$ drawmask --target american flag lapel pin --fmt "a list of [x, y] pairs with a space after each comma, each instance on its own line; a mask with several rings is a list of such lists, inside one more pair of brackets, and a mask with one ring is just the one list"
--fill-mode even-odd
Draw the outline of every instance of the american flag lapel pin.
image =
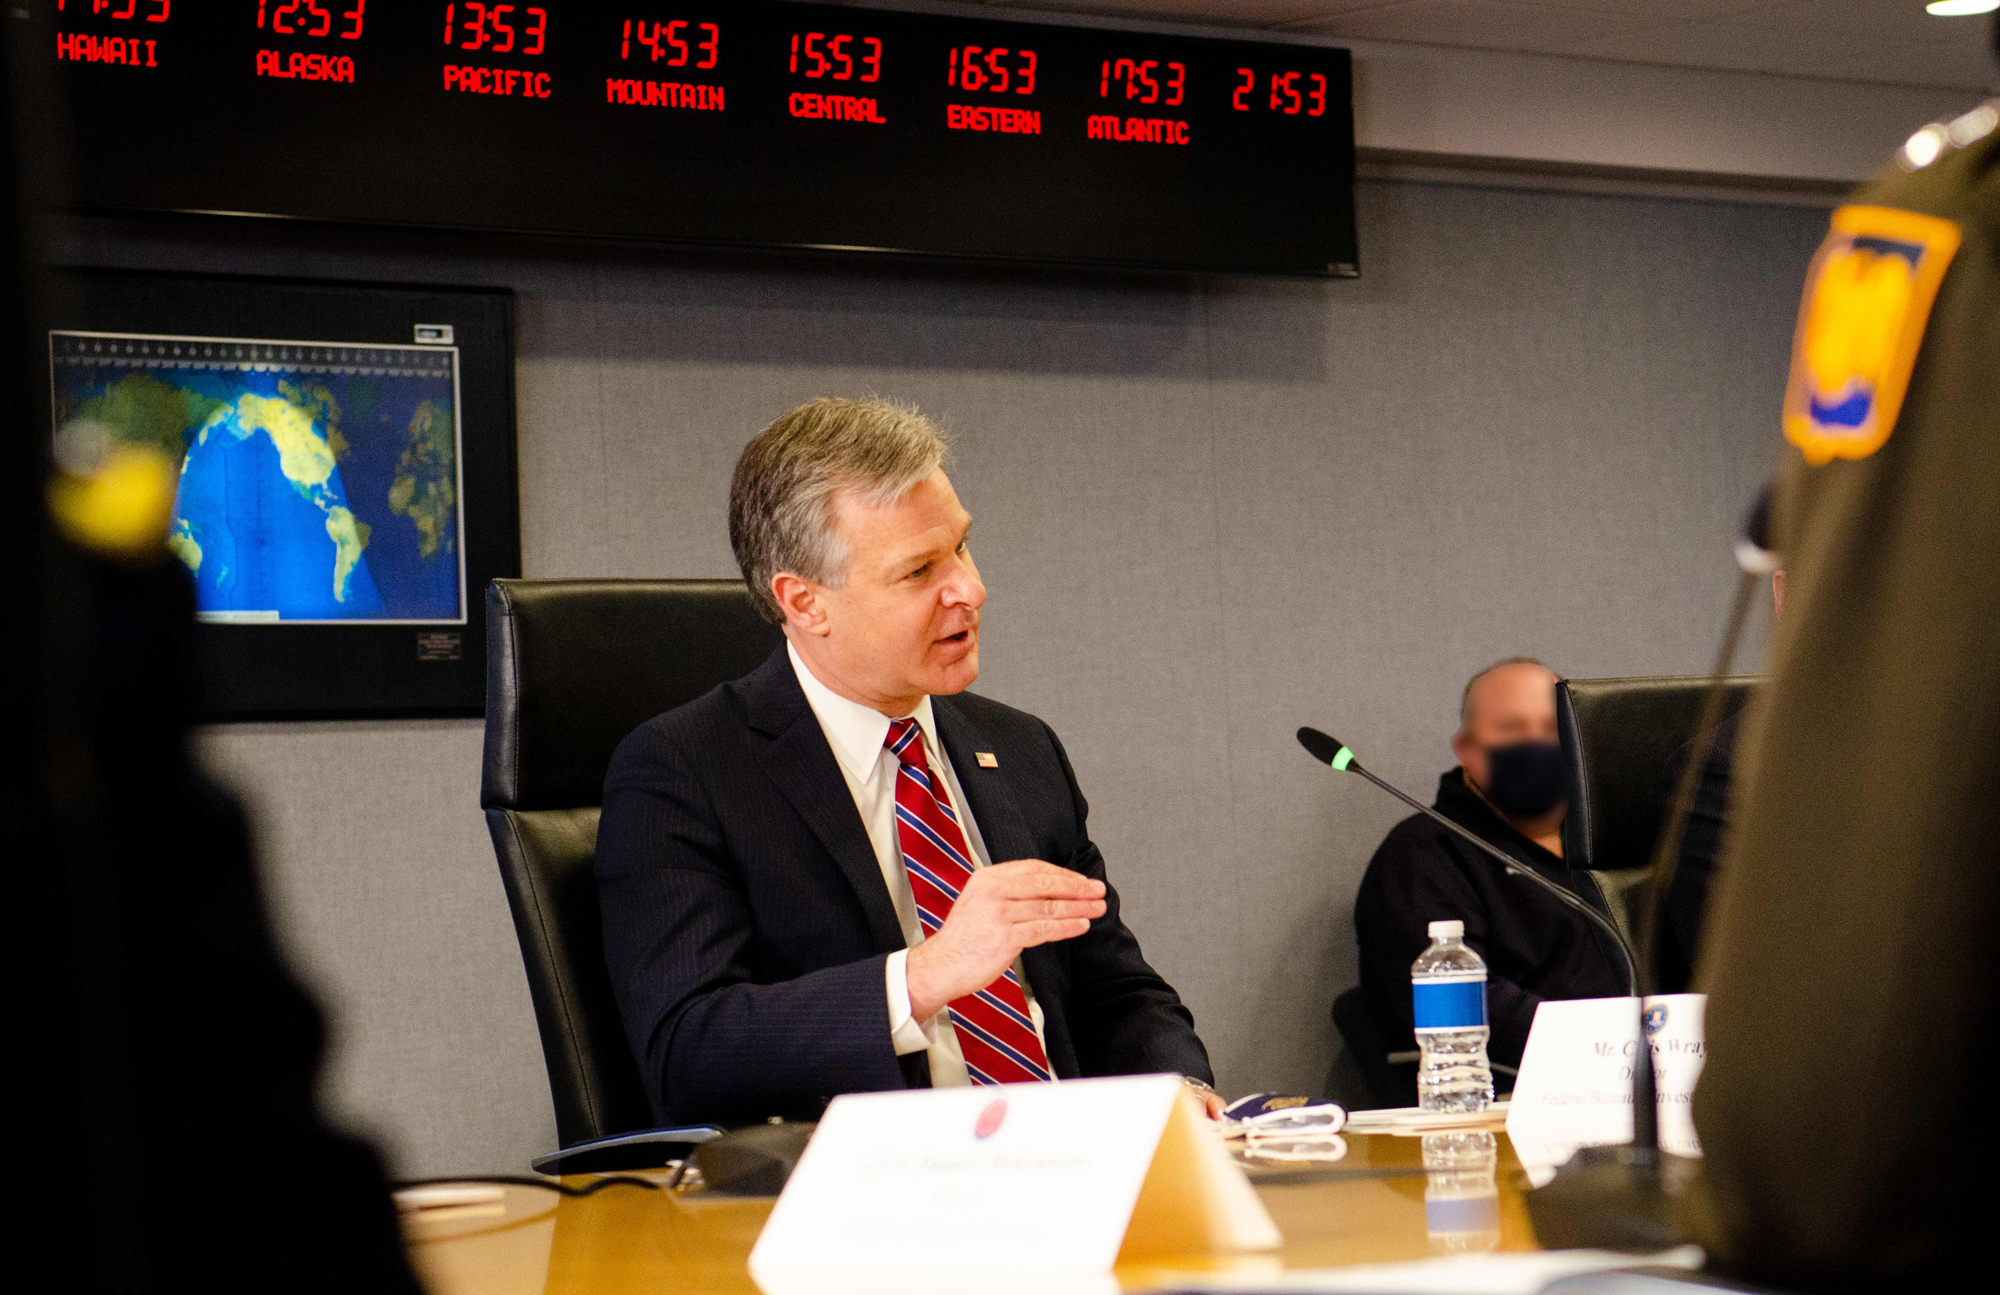
[[975, 752], [975, 759], [980, 768], [997, 769], [999, 765], [997, 758], [992, 752]]

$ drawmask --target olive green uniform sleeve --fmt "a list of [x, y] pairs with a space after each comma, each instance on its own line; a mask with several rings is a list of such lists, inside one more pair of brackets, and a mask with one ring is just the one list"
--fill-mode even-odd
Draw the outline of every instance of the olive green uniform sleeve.
[[1993, 1039], [2000, 1036], [2000, 171], [1996, 130], [1915, 172], [1891, 171], [1851, 201], [1949, 219], [1962, 239], [1940, 285], [1891, 435], [1872, 455], [1811, 466], [1788, 445], [1776, 513], [1788, 594], [1773, 646], [1773, 681], [1751, 722], [1728, 846], [1697, 976], [1706, 992], [1709, 1058], [1694, 1101], [1706, 1181], [1685, 1203], [1696, 1236], [1725, 1268], [1786, 1285], [1883, 1282], [1985, 1247], [1989, 1114], [2000, 1094]]

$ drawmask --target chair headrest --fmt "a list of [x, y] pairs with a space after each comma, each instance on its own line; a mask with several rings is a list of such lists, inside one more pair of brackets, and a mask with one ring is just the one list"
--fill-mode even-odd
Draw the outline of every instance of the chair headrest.
[[[1557, 723], [1568, 769], [1572, 796], [1564, 828], [1566, 862], [1573, 868], [1608, 871], [1647, 866], [1672, 796], [1672, 780], [1693, 737], [1708, 679], [1705, 675], [1564, 680], [1557, 685]], [[1762, 679], [1755, 675], [1729, 677], [1723, 718], [1741, 711]]]
[[481, 805], [524, 810], [598, 805], [610, 756], [623, 738], [643, 722], [752, 671], [783, 641], [780, 632], [758, 616], [741, 581], [732, 580], [511, 579], [494, 581], [487, 592], [487, 710]]

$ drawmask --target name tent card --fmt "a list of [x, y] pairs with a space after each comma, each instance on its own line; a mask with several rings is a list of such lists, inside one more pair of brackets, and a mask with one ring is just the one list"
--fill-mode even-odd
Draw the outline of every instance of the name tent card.
[[1118, 1261], [1273, 1248], [1283, 1240], [1242, 1170], [1230, 1161], [1219, 1135], [1176, 1075], [846, 1095], [830, 1104], [749, 1257], [752, 1274], [767, 1291], [795, 1286], [788, 1278], [840, 1268], [959, 1274], [986, 1272], [1104, 1274]]
[[[1542, 1186], [1579, 1147], [1628, 1143], [1633, 1133], [1632, 1084], [1638, 1052], [1635, 1000], [1629, 997], [1544, 1002], [1537, 1010], [1514, 1089], [1506, 1127], [1518, 1157], [1533, 1183]], [[1691, 1098], [1705, 1059], [1704, 1018], [1706, 995], [1679, 994], [1648, 997], [1645, 1024], [1656, 1077], [1658, 1137], [1663, 1151], [1696, 1158], [1702, 1154], [1692, 1120]]]

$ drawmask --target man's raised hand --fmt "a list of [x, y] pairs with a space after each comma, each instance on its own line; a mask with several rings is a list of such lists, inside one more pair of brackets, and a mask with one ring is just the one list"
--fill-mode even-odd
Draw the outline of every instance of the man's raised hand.
[[1041, 860], [1027, 859], [997, 864], [974, 872], [939, 930], [910, 952], [905, 968], [913, 1018], [924, 1022], [954, 1000], [984, 989], [1005, 972], [1025, 948], [1079, 936], [1107, 911], [1105, 884]]

